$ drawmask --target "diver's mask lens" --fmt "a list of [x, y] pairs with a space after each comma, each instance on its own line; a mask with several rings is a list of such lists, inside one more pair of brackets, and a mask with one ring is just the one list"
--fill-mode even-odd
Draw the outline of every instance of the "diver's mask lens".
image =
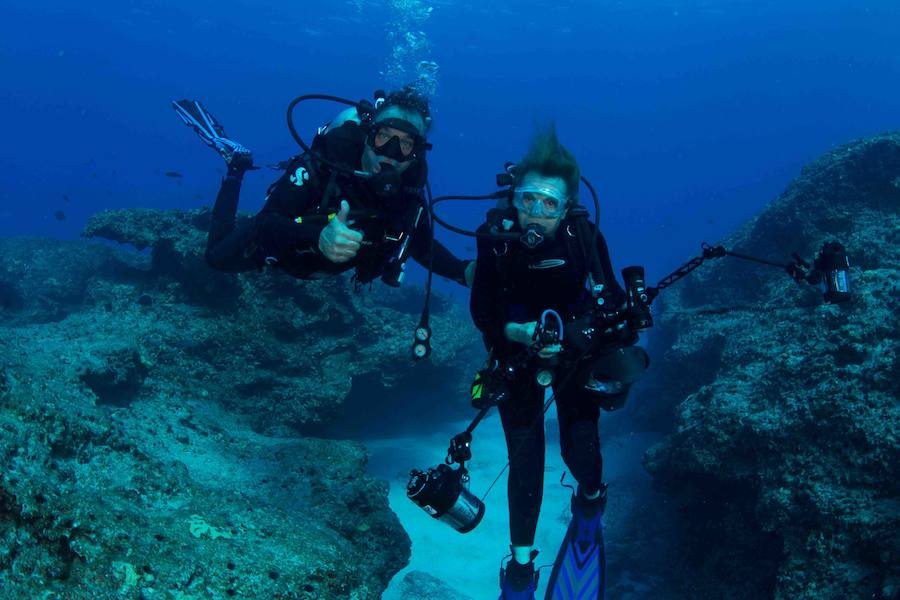
[[424, 141], [416, 128], [412, 124], [402, 120], [392, 118], [377, 122], [368, 136], [367, 143], [377, 155], [386, 157], [401, 163], [414, 159], [424, 145]]
[[545, 218], [558, 218], [564, 214], [566, 207], [566, 201], [554, 190], [529, 187], [516, 190], [513, 195], [513, 204], [516, 208], [526, 212], [530, 217]]
[[395, 151], [399, 149], [401, 156], [408, 159], [413, 152], [415, 144], [411, 138], [394, 135], [385, 128], [381, 128], [376, 131], [374, 139], [374, 147], [377, 149], [388, 150], [388, 144], [393, 144], [397, 147], [389, 149]]

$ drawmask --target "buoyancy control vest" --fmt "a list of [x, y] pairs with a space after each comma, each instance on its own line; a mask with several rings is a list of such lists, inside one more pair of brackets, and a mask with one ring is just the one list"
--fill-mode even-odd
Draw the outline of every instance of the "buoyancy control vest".
[[[591, 247], [593, 226], [587, 219], [587, 212], [575, 206], [560, 223], [554, 238], [532, 249], [510, 240], [497, 240], [490, 245], [497, 258], [502, 287], [505, 293], [511, 292], [518, 278], [530, 279], [529, 287], [533, 288], [534, 275], [540, 273], [552, 274], [547, 281], [554, 280], [573, 297], [578, 296], [583, 301], [581, 291], [591, 292], [590, 286], [598, 285], [607, 286], [606, 276], [603, 271], [596, 247]], [[491, 209], [487, 214], [486, 224], [497, 231], [514, 231], [518, 229], [517, 210], [512, 207]]]
[[[302, 165], [308, 173], [308, 184], [314, 192], [306, 196], [307, 205], [295, 207], [297, 223], [312, 218], [321, 218], [339, 211], [341, 199], [350, 202], [355, 222], [354, 227], [361, 230], [369, 243], [363, 246], [352, 263], [356, 270], [354, 280], [359, 283], [367, 283], [385, 274], [385, 267], [395, 268], [398, 260], [405, 260], [406, 256], [399, 256], [401, 249], [415, 230], [425, 206], [423, 188], [427, 178], [427, 165], [424, 159], [418, 159], [401, 174], [402, 185], [395, 195], [378, 195], [373, 192], [367, 180], [332, 169], [316, 159], [316, 155], [353, 169], [359, 169], [368, 132], [366, 128], [353, 121], [347, 121], [341, 125], [316, 136], [312, 144], [313, 154], [300, 154], [291, 163], [290, 170]], [[347, 270], [338, 266], [327, 265], [327, 273]], [[322, 274], [313, 271], [303, 278], [316, 278]]]

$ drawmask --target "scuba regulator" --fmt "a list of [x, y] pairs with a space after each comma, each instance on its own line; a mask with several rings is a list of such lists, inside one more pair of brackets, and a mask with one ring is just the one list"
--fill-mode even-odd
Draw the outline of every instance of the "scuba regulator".
[[380, 170], [376, 173], [372, 173], [368, 180], [368, 186], [381, 201], [390, 209], [395, 209], [399, 193], [403, 187], [401, 173], [392, 165], [388, 163], [380, 163]]

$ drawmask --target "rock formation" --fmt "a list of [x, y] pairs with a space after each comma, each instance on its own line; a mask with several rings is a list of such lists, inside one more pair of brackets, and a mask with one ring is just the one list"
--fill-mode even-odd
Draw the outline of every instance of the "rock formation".
[[705, 265], [662, 294], [657, 319], [657, 348], [664, 352], [652, 368], [644, 395], [657, 401], [632, 408], [635, 418], [657, 430], [674, 412], [677, 430], [648, 453], [645, 460], [658, 488], [678, 500], [689, 536], [683, 547], [684, 581], [689, 598], [895, 598], [900, 592], [900, 471], [898, 354], [900, 290], [900, 134], [888, 134], [848, 144], [808, 165], [786, 191], [757, 217], [721, 243], [730, 250], [788, 263], [793, 252], [810, 260], [828, 240], [838, 240], [848, 248], [854, 297], [850, 304], [825, 305], [820, 288], [793, 282], [783, 271], [727, 258]]
[[[387, 505], [387, 485], [366, 476], [366, 450], [358, 443], [313, 437], [342, 419], [342, 407], [356, 379], [363, 377], [387, 390], [418, 380], [421, 367], [443, 381], [457, 381], [470, 369], [475, 333], [458, 327], [458, 308], [438, 297], [432, 304], [435, 350], [430, 365], [413, 365], [408, 353], [421, 301], [417, 289], [387, 290], [380, 284], [357, 295], [346, 279], [301, 283], [279, 273], [220, 274], [210, 271], [202, 261], [204, 211], [131, 211], [104, 212], [92, 219], [85, 234], [132, 245], [138, 252], [95, 241], [0, 239], [0, 453], [4, 465], [0, 487], [0, 598], [99, 598], [379, 598], [391, 577], [408, 562], [410, 540]], [[368, 398], [369, 411], [378, 412], [380, 398]]]

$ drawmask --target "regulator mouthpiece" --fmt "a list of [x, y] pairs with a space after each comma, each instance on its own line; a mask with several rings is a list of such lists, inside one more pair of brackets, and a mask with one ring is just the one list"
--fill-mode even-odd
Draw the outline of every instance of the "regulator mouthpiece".
[[402, 181], [401, 174], [392, 164], [385, 162], [381, 162], [379, 172], [372, 174], [368, 181], [370, 187], [377, 196], [382, 199], [392, 199], [399, 195], [402, 190]]
[[541, 226], [534, 224], [528, 226], [519, 238], [522, 244], [530, 249], [534, 249], [544, 241], [544, 237]]

